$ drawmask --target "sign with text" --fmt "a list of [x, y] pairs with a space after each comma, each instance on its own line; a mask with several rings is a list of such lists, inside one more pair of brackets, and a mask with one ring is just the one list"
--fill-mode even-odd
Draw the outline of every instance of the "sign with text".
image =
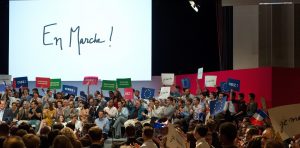
[[166, 146], [170, 148], [187, 148], [187, 140], [183, 139], [185, 138], [181, 136], [174, 127], [173, 124], [168, 124], [168, 132]]
[[78, 88], [74, 86], [66, 85], [62, 85], [62, 92], [69, 94], [72, 94], [76, 96], [77, 94], [77, 92]]
[[49, 88], [50, 86], [50, 78], [38, 77], [36, 77], [36, 87], [39, 88]]
[[61, 79], [51, 79], [50, 82], [50, 89], [61, 89]]
[[18, 78], [14, 78], [14, 84], [15, 88], [26, 87], [28, 87], [28, 78], [26, 77], [16, 77]]
[[116, 81], [112, 80], [103, 80], [102, 83], [102, 90], [110, 90], [114, 91], [116, 88]]
[[170, 87], [161, 87], [160, 96], [159, 94], [159, 99], [167, 99], [170, 95]]
[[182, 82], [182, 87], [185, 88], [190, 88], [191, 86], [190, 79], [188, 78], [184, 78], [180, 81]]
[[235, 91], [240, 91], [240, 80], [237, 80], [229, 78], [227, 82], [229, 90], [233, 89]]
[[119, 78], [121, 79], [117, 79], [117, 87], [120, 88], [130, 88], [132, 86], [131, 82], [131, 78], [121, 78], [123, 79]]
[[272, 108], [268, 110], [272, 125], [273, 126], [276, 133], [277, 134], [279, 133], [283, 141], [294, 136], [295, 135], [300, 133], [300, 104], [291, 104], [293, 105], [288, 105]]
[[205, 87], [215, 87], [216, 85], [217, 80], [217, 76], [205, 76]]
[[133, 89], [131, 88], [124, 88], [124, 98], [127, 100], [132, 100], [133, 98]]
[[203, 68], [199, 68], [198, 71], [197, 79], [198, 77], [198, 79], [202, 79], [203, 77]]
[[169, 86], [174, 84], [174, 76], [175, 78], [174, 74], [170, 73], [162, 73], [161, 76], [162, 80], [162, 84], [164, 85], [168, 85]]
[[0, 75], [0, 83], [4, 82], [2, 83], [5, 85], [10, 85], [11, 83], [11, 77], [12, 79], [11, 75]]
[[86, 76], [85, 78], [84, 76], [83, 85], [97, 85], [98, 83], [98, 77], [96, 76]]

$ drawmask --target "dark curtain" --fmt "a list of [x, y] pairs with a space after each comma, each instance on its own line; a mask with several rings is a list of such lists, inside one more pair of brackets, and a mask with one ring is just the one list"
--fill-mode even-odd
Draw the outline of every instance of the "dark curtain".
[[216, 5], [217, 33], [217, 40], [218, 45], [220, 70], [229, 70], [233, 69], [233, 10], [232, 6], [230, 6], [222, 7], [222, 0], [216, 0]]

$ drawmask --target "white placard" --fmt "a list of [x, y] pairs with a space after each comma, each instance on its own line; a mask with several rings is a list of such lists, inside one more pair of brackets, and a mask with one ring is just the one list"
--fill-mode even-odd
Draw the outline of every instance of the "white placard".
[[198, 73], [197, 77], [198, 79], [202, 79], [203, 75], [203, 67], [198, 69]]
[[208, 87], [215, 87], [216, 85], [217, 80], [217, 76], [205, 76], [205, 86]]
[[10, 85], [11, 83], [11, 75], [0, 75], [0, 82], [1, 84], [4, 83], [7, 85]]
[[162, 84], [164, 85], [168, 85], [169, 86], [174, 84], [174, 77], [175, 77], [173, 73], [162, 73], [161, 76], [162, 80]]
[[282, 140], [285, 140], [294, 136], [300, 133], [300, 113], [299, 115], [300, 109], [300, 104], [291, 104], [293, 105], [288, 105], [272, 108], [268, 110], [272, 125], [277, 135], [279, 134], [281, 136]]
[[161, 89], [160, 94], [158, 98], [161, 99], [167, 99], [170, 95], [170, 87], [161, 87]]

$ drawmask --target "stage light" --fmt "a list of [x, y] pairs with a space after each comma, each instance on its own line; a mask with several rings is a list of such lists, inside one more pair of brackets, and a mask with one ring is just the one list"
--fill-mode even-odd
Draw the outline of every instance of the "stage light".
[[197, 12], [199, 11], [200, 6], [198, 2], [196, 1], [198, 0], [189, 0], [189, 2], [192, 8]]

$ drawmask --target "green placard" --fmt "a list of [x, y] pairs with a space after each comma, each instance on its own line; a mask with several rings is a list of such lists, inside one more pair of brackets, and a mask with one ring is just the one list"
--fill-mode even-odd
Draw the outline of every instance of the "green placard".
[[50, 89], [61, 89], [61, 79], [51, 79], [50, 82]]
[[117, 79], [117, 84], [118, 88], [131, 88], [132, 84], [131, 82], [131, 78], [124, 78], [120, 79]]
[[116, 81], [110, 80], [103, 80], [102, 83], [102, 90], [113, 90], [113, 92], [116, 88]]

